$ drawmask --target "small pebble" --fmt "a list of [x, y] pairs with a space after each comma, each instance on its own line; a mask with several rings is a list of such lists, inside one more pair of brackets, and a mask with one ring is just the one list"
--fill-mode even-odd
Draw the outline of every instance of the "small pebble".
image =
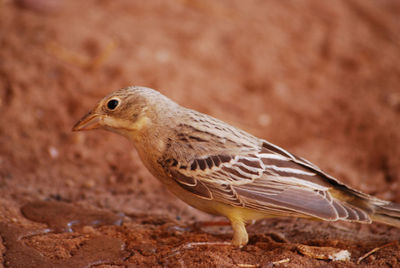
[[73, 187], [75, 184], [75, 182], [69, 179], [68, 178], [65, 182], [66, 186]]
[[48, 149], [49, 154], [51, 158], [55, 159], [58, 158], [59, 154], [58, 150], [54, 147], [52, 146], [51, 145]]
[[83, 187], [86, 188], [88, 188], [89, 189], [94, 187], [96, 183], [95, 182], [94, 180], [90, 179], [88, 180], [83, 183]]

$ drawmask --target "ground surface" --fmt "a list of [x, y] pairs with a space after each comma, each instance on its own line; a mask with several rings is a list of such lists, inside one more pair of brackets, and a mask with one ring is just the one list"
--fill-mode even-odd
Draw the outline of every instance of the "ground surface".
[[[337, 224], [291, 219], [267, 219], [250, 226], [250, 244], [241, 249], [218, 245], [186, 244], [192, 242], [228, 242], [232, 234], [228, 227], [193, 228], [195, 221], [214, 219], [187, 206], [166, 191], [143, 167], [132, 145], [121, 137], [105, 132], [71, 133], [71, 126], [104, 95], [115, 89], [131, 85], [141, 85], [155, 88], [181, 104], [215, 116], [283, 147], [310, 160], [351, 186], [384, 199], [400, 202], [400, 2], [395, 0], [375, 1], [354, 0], [332, 1], [161, 1], [110, 1], [1, 0], [0, 5], [0, 243], [0, 263], [10, 267], [118, 267], [123, 265], [186, 267], [270, 267], [274, 266], [303, 267], [353, 267], [361, 256], [374, 248], [400, 239], [400, 230], [382, 225]], [[361, 261], [364, 267], [400, 267], [400, 245], [396, 241]], [[307, 257], [301, 245], [346, 249], [352, 254], [349, 261], [317, 260], [313, 254]]]

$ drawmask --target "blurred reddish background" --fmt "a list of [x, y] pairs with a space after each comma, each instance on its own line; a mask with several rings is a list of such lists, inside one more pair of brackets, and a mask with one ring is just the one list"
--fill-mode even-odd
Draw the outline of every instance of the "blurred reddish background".
[[[165, 190], [143, 167], [132, 145], [120, 137], [107, 133], [71, 133], [71, 126], [103, 96], [113, 90], [131, 85], [140, 85], [154, 88], [181, 104], [219, 118], [306, 158], [353, 187], [385, 199], [400, 202], [400, 1], [371, 1], [356, 0], [340, 1], [194, 1], [186, 0], [164, 1], [92, 0], [88, 1], [2, 0], [0, 4], [0, 200], [0, 221], [8, 223], [11, 219], [25, 226], [32, 224], [20, 215], [18, 207], [29, 201], [55, 198], [85, 206], [96, 207], [131, 214], [149, 213], [187, 220], [209, 218], [183, 204]], [[188, 257], [185, 263], [193, 264], [193, 260]], [[300, 259], [307, 265], [308, 258]]]

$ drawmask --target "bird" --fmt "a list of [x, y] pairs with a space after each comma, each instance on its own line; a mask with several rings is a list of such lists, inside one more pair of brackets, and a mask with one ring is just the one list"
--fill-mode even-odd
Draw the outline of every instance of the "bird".
[[232, 245], [241, 247], [247, 244], [249, 239], [246, 226], [249, 222], [265, 218], [285, 216], [331, 221], [341, 221], [365, 223], [379, 222], [400, 228], [400, 204], [380, 199], [352, 188], [325, 172], [309, 161], [293, 154], [284, 149], [213, 117], [182, 106], [153, 89], [139, 86], [131, 86], [110, 93], [96, 104], [93, 109], [73, 126], [73, 131], [103, 129], [122, 135], [132, 141], [145, 167], [174, 194], [189, 205], [204, 212], [225, 217], [230, 221], [233, 232]]

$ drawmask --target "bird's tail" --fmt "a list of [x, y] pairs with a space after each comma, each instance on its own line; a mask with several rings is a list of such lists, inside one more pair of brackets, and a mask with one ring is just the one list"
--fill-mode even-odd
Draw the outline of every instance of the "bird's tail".
[[394, 203], [387, 203], [385, 204], [379, 204], [375, 206], [375, 210], [373, 215], [371, 215], [372, 220], [378, 222], [393, 226], [399, 228], [400, 228], [400, 204]]

